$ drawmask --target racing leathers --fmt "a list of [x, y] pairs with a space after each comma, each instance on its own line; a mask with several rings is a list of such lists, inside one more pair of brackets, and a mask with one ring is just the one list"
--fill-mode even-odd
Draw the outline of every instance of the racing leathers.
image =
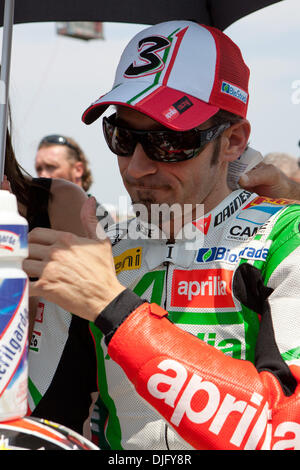
[[[275, 449], [300, 448], [300, 396], [299, 387], [300, 373], [299, 362], [300, 322], [299, 318], [300, 296], [300, 236], [299, 232], [300, 206], [281, 199], [273, 200], [240, 190], [232, 193], [209, 213], [191, 224], [203, 236], [202, 241], [194, 250], [184, 238], [171, 245], [164, 240], [132, 237], [134, 230], [120, 227], [112, 240], [116, 271], [120, 282], [128, 288], [107, 307], [90, 327], [96, 348], [99, 392], [109, 416], [104, 428], [106, 442], [112, 449]], [[40, 378], [34, 378], [31, 370], [30, 375], [37, 388]]]

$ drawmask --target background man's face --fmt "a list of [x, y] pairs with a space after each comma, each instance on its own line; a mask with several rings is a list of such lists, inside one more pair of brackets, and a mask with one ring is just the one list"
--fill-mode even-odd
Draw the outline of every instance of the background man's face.
[[68, 151], [66, 147], [61, 145], [54, 145], [47, 147], [43, 147], [39, 149], [36, 156], [35, 165], [36, 172], [39, 177], [54, 178], [61, 178], [75, 183], [76, 172], [75, 171], [74, 162], [68, 159]]

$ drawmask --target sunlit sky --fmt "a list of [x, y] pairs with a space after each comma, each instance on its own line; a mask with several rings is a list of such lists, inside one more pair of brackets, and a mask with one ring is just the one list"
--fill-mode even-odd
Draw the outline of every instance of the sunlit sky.
[[[10, 87], [10, 98], [12, 105], [13, 129], [13, 139], [18, 160], [26, 170], [35, 176], [34, 161], [37, 144], [44, 135], [55, 133], [71, 136], [79, 142], [88, 157], [95, 181], [90, 191], [102, 202], [118, 205], [118, 198], [126, 194], [119, 173], [115, 157], [106, 147], [101, 131], [101, 120], [88, 127], [81, 122], [81, 114], [91, 102], [111, 88], [119, 58], [129, 39], [144, 26], [126, 24], [104, 23], [104, 40], [85, 41], [56, 35], [55, 23], [14, 25]], [[245, 17], [224, 30], [241, 48], [244, 58], [251, 71], [250, 84], [250, 100], [248, 118], [252, 126], [250, 145], [264, 154], [275, 151], [286, 152], [296, 157], [300, 155], [298, 144], [300, 136], [300, 0], [286, 0]]]

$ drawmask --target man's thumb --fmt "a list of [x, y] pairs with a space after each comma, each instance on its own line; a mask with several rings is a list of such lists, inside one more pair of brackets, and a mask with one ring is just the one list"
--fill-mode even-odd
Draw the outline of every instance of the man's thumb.
[[89, 197], [82, 206], [80, 215], [81, 221], [86, 232], [87, 237], [91, 239], [105, 239], [106, 237], [105, 233], [97, 219], [96, 214], [96, 199], [93, 197]]

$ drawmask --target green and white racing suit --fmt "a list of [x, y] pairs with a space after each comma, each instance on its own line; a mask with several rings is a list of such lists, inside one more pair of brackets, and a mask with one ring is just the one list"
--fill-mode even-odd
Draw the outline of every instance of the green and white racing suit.
[[[281, 356], [288, 366], [295, 364], [299, 365], [300, 320], [298, 312], [300, 305], [300, 238], [299, 234], [300, 206], [287, 200], [266, 198], [238, 189], [232, 193], [208, 214], [192, 223], [202, 236], [202, 244], [195, 249], [187, 249], [186, 240], [178, 240], [173, 244], [160, 240], [132, 237], [128, 237], [128, 226], [122, 224], [108, 233], [112, 240], [116, 271], [120, 282], [145, 300], [156, 303], [168, 311], [168, 318], [180, 328], [235, 359], [254, 363], [262, 357], [255, 357], [256, 344], [259, 330], [262, 299], [270, 306], [276, 342]], [[107, 413], [104, 421], [102, 409], [100, 420], [92, 419], [94, 436], [99, 435], [99, 447], [117, 449], [187, 449], [191, 446], [176, 434], [153, 409], [137, 394], [120, 366], [109, 357], [104, 336], [96, 325], [91, 323], [89, 327], [95, 348], [97, 361], [97, 382], [102, 404]], [[71, 426], [70, 421], [64, 422], [70, 406], [74, 415], [77, 411], [64, 388], [60, 363], [64, 363], [64, 370], [69, 367], [68, 379], [73, 381], [66, 390], [81, 388], [82, 374], [94, 390], [95, 379], [87, 379], [88, 359], [84, 354], [80, 364], [69, 363], [72, 359], [64, 360], [72, 340], [70, 314], [42, 300], [45, 319], [35, 324], [34, 330], [42, 337], [38, 351], [30, 350], [30, 380], [31, 386], [30, 409], [42, 413], [56, 395], [64, 404], [60, 414], [53, 417], [61, 423]], [[60, 318], [66, 318], [64, 329], [60, 331], [59, 348], [57, 344], [57, 332]], [[82, 416], [88, 416], [87, 403], [82, 399], [86, 409]], [[89, 373], [94, 374], [92, 358]], [[46, 367], [51, 362], [51, 373]], [[93, 348], [88, 345], [89, 355]], [[87, 389], [84, 385], [83, 396]]]

